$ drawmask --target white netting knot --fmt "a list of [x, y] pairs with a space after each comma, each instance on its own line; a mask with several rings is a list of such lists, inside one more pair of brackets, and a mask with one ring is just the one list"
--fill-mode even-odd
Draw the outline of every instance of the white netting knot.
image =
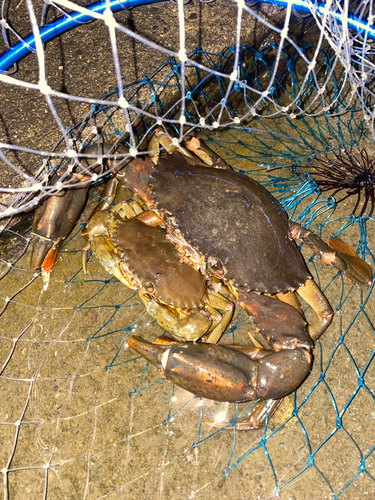
[[128, 109], [129, 107], [129, 102], [125, 99], [126, 98], [122, 96], [122, 97], [119, 98], [118, 103], [119, 106], [124, 109]]
[[76, 158], [77, 156], [77, 152], [73, 149], [67, 149], [65, 153], [68, 158]]
[[186, 50], [183, 48], [178, 51], [178, 55], [179, 59], [181, 62], [185, 62], [187, 61], [187, 57]]

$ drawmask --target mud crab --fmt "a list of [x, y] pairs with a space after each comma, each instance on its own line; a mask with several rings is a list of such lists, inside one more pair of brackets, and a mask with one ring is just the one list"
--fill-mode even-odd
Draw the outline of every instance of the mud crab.
[[[187, 146], [194, 154], [187, 153], [179, 146], [171, 146], [162, 130], [157, 130], [155, 136], [169, 153], [161, 158], [136, 158], [114, 167], [117, 179], [139, 197], [166, 227], [168, 239], [177, 247], [182, 262], [187, 263], [208, 278], [215, 278], [228, 287], [233, 296], [253, 320], [256, 330], [251, 335], [254, 345], [259, 348], [255, 356], [248, 356], [242, 352], [226, 346], [201, 343], [189, 343], [166, 345], [151, 344], [136, 336], [128, 340], [129, 345], [161, 370], [165, 377], [196, 395], [220, 401], [241, 402], [260, 399], [267, 400], [269, 418], [282, 398], [301, 384], [310, 371], [313, 341], [319, 338], [331, 322], [333, 313], [328, 301], [313, 280], [294, 241], [300, 239], [310, 246], [324, 263], [335, 267], [360, 286], [368, 286], [372, 279], [371, 269], [345, 243], [330, 239], [329, 246], [311, 232], [290, 221], [278, 202], [260, 185], [248, 177], [233, 171], [200, 141], [194, 138], [187, 141]], [[239, 423], [240, 429], [253, 429], [265, 424], [265, 414], [256, 410], [248, 421]], [[317, 320], [308, 326], [294, 292], [304, 299], [315, 312]]]
[[[233, 304], [221, 294], [206, 286], [203, 275], [185, 263], [180, 262], [179, 255], [173, 244], [166, 239], [166, 230], [159, 226], [153, 226], [154, 221], [152, 214], [142, 211], [140, 205], [135, 202], [131, 205], [126, 200], [114, 206], [111, 211], [97, 210], [89, 220], [82, 233], [93, 253], [106, 270], [127, 286], [137, 291], [148, 312], [162, 328], [166, 330], [176, 341], [194, 341], [204, 336], [206, 342], [217, 343], [233, 316]], [[117, 180], [111, 179], [105, 190], [106, 195], [115, 191]], [[86, 263], [84, 258], [82, 267], [86, 273]]]

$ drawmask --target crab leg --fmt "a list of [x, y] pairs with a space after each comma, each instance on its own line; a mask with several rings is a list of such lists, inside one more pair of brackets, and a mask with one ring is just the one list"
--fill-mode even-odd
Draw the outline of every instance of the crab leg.
[[[112, 177], [106, 183], [101, 194], [101, 200], [95, 208], [87, 220], [86, 225], [81, 234], [87, 241], [87, 232], [86, 228], [90, 221], [94, 216], [97, 212], [106, 210], [112, 203], [115, 197], [116, 192], [118, 184], [118, 181]], [[88, 252], [90, 248], [90, 244], [83, 246], [82, 253], [82, 267], [85, 275], [87, 273], [87, 266]]]
[[86, 223], [87, 224], [95, 214], [99, 211], [103, 211], [107, 209], [112, 203], [115, 197], [117, 189], [118, 183], [117, 178], [111, 177], [106, 183], [102, 191], [100, 196], [101, 200], [95, 208], [88, 219]]
[[[273, 351], [255, 360], [238, 350], [216, 344], [196, 343], [174, 344], [167, 346], [150, 344], [139, 337], [132, 336], [127, 343], [140, 354], [161, 369], [166, 378], [196, 395], [219, 401], [234, 402], [244, 402], [258, 399], [277, 400], [295, 390], [309, 373], [312, 358], [311, 351], [312, 343], [306, 332], [306, 323], [300, 313], [291, 306], [267, 296], [252, 293], [240, 299], [241, 305], [252, 318], [265, 342]], [[265, 417], [261, 410], [247, 422], [241, 422], [242, 427], [255, 428], [259, 426]], [[273, 403], [272, 408], [276, 408], [278, 403]]]
[[336, 239], [329, 239], [327, 244], [318, 236], [297, 223], [290, 221], [289, 225], [290, 235], [291, 238], [301, 240], [308, 245], [324, 264], [329, 265], [343, 272], [344, 277], [362, 287], [367, 287], [372, 284], [373, 274], [370, 267], [365, 261], [361, 260], [355, 252], [348, 245], [341, 241]]
[[[262, 401], [257, 405], [255, 409], [251, 409], [247, 418], [242, 418], [235, 421], [234, 428], [238, 431], [245, 431], [256, 430], [262, 428], [266, 423], [274, 414], [284, 399], [282, 398], [278, 399], [267, 399], [266, 401]], [[211, 426], [217, 428], [224, 428], [229, 426], [231, 424], [228, 422], [213, 422], [203, 419], [203, 423]]]
[[300, 304], [294, 292], [289, 291], [281, 293], [277, 293], [276, 296], [280, 301], [285, 303], [288, 304], [293, 307], [303, 316], [303, 312]]
[[158, 160], [160, 152], [160, 148], [159, 145], [163, 147], [170, 154], [175, 150], [177, 150], [184, 155], [190, 158], [195, 158], [184, 148], [178, 144], [173, 144], [171, 139], [164, 131], [164, 130], [158, 127], [155, 130], [150, 139], [148, 146], [149, 150], [154, 152], [148, 155], [152, 162], [156, 164]]
[[185, 140], [184, 139], [184, 144], [188, 150], [193, 152], [202, 162], [211, 167], [215, 168], [219, 168], [229, 170], [233, 169], [221, 158], [202, 141], [202, 140], [195, 137], [191, 137]]
[[218, 323], [206, 336], [204, 340], [205, 342], [215, 344], [218, 342], [229, 324], [232, 318], [234, 313], [234, 309], [233, 304], [219, 293], [211, 289], [207, 289], [208, 292], [209, 306], [206, 307], [211, 314], [213, 316], [217, 309], [224, 311]]
[[311, 338], [315, 341], [321, 336], [331, 323], [333, 318], [333, 311], [328, 300], [320, 289], [316, 284], [312, 278], [306, 281], [305, 284], [297, 289], [297, 293], [311, 306], [318, 319], [316, 322], [308, 325], [308, 331]]

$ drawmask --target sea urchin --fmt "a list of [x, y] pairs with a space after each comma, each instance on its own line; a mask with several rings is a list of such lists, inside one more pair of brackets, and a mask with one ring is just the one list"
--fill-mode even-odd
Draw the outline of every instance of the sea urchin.
[[337, 204], [352, 196], [356, 196], [356, 202], [351, 214], [356, 215], [357, 210], [360, 211], [358, 216], [363, 216], [368, 208], [368, 217], [373, 213], [375, 205], [375, 158], [370, 159], [366, 149], [358, 149], [358, 153], [354, 154], [352, 149], [346, 149], [341, 153], [334, 152], [334, 157], [329, 157], [326, 153], [325, 158], [315, 158], [316, 164], [308, 167], [311, 175], [322, 192], [333, 191], [330, 196], [334, 196], [338, 193], [342, 194], [336, 200]]

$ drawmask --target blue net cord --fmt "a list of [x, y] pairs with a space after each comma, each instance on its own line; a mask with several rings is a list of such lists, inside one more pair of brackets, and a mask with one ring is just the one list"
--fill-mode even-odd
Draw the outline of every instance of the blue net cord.
[[[81, 24], [90, 22], [95, 20], [95, 14], [103, 14], [105, 9], [109, 9], [114, 13], [121, 10], [134, 8], [139, 6], [161, 2], [167, 0], [115, 0], [107, 1], [99, 1], [89, 5], [85, 6], [85, 10], [91, 11], [93, 14], [78, 12], [70, 12], [43, 26], [39, 30], [40, 39], [43, 44], [48, 42]], [[35, 36], [31, 33], [12, 46], [0, 56], [0, 73], [4, 72], [35, 50]], [[325, 9], [323, 4], [309, 2], [302, 0], [293, 0], [293, 9], [297, 16], [303, 17], [310, 14], [312, 10], [314, 13], [323, 14]], [[366, 35], [371, 38], [375, 38], [375, 30], [370, 26], [368, 22], [363, 21], [361, 17], [348, 15], [344, 18], [347, 25], [361, 34]], [[258, 2], [248, 2], [248, 5], [252, 6], [257, 3], [271, 3], [276, 8], [284, 8], [289, 2], [281, 0], [261, 0]], [[331, 10], [329, 14], [335, 21], [341, 22], [344, 17], [343, 14], [339, 12]]]

